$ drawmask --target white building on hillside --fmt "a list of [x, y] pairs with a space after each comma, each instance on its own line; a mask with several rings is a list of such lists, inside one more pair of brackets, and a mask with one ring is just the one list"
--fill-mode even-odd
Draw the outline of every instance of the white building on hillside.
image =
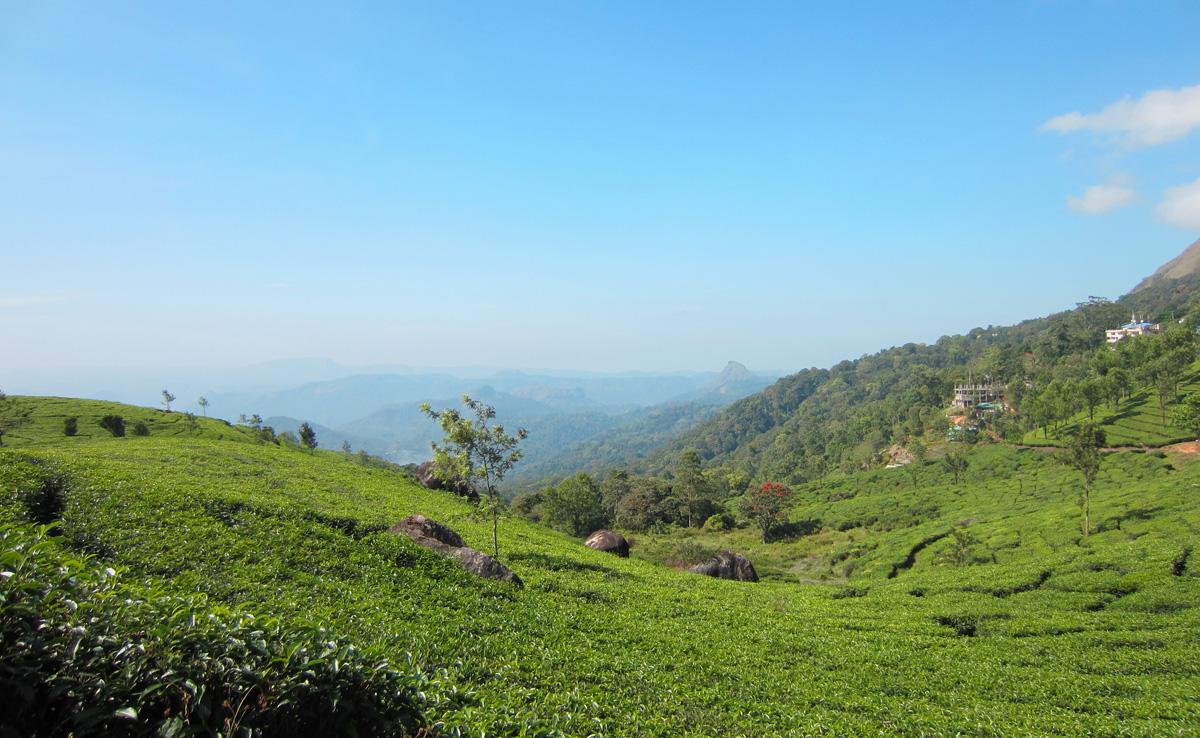
[[1106, 330], [1106, 339], [1108, 344], [1114, 344], [1127, 337], [1133, 337], [1162, 332], [1161, 324], [1153, 323], [1143, 320], [1139, 321], [1135, 315], [1131, 315], [1131, 321], [1120, 327]]

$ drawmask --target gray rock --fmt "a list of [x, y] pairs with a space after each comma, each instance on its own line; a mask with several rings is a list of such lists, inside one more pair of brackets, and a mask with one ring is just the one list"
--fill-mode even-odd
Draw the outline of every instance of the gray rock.
[[621, 557], [628, 557], [630, 548], [629, 543], [623, 535], [610, 530], [599, 530], [590, 535], [583, 545], [597, 550], [615, 554]]
[[390, 533], [408, 535], [416, 544], [429, 549], [445, 557], [455, 559], [466, 570], [483, 578], [506, 581], [519, 586], [523, 583], [516, 574], [491, 557], [465, 545], [460, 535], [447, 526], [418, 514], [408, 517], [391, 528]]
[[462, 479], [454, 479], [447, 481], [438, 477], [436, 473], [436, 466], [433, 459], [412, 467], [412, 473], [417, 482], [423, 486], [430, 489], [450, 491], [467, 498], [472, 502], [478, 502], [479, 498], [478, 492], [470, 482]]
[[690, 572], [718, 578], [740, 581], [757, 582], [758, 577], [752, 563], [745, 556], [726, 550], [722, 550], [715, 557], [690, 568]]

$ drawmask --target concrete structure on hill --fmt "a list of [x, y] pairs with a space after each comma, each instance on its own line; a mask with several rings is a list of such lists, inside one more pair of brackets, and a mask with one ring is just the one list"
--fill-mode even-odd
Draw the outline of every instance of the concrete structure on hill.
[[1162, 331], [1161, 324], [1155, 323], [1151, 323], [1143, 319], [1139, 321], [1135, 314], [1131, 316], [1131, 321], [1117, 328], [1106, 330], [1106, 339], [1108, 344], [1114, 344], [1122, 340], [1127, 337], [1136, 337], [1145, 335], [1158, 333]]
[[997, 403], [1002, 399], [1003, 390], [1001, 386], [989, 383], [974, 383], [969, 381], [965, 384], [955, 384], [953, 406], [960, 409], [975, 409], [980, 403]]

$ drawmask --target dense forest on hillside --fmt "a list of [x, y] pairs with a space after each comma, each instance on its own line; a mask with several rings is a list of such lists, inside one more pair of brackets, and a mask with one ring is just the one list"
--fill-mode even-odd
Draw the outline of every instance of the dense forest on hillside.
[[1194, 275], [1180, 279], [1163, 280], [1114, 302], [1093, 297], [1073, 309], [1013, 326], [977, 328], [964, 335], [945, 336], [932, 345], [906, 344], [823, 369], [809, 369], [781, 379], [767, 390], [743, 399], [657, 450], [640, 466], [642, 471], [665, 474], [688, 447], [698, 450], [706, 465], [745, 480], [777, 479], [797, 482], [818, 478], [832, 470], [853, 470], [878, 462], [880, 452], [895, 443], [945, 429], [945, 411], [954, 383], [984, 376], [1008, 386], [1008, 401], [1017, 411], [1013, 417], [998, 419], [1000, 435], [1014, 439], [1027, 430], [1055, 425], [1089, 403], [1103, 402], [1109, 389], [1098, 385], [1115, 368], [1128, 389], [1140, 382], [1177, 388], [1182, 372], [1195, 356], [1193, 331], [1171, 331], [1150, 340], [1128, 342], [1114, 353], [1105, 343], [1104, 329], [1125, 323], [1132, 310], [1170, 324], [1194, 328], [1198, 309], [1193, 297], [1200, 278]]

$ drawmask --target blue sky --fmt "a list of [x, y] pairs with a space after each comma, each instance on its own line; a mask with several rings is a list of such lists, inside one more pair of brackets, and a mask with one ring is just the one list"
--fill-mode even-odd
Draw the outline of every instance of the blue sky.
[[0, 371], [46, 367], [233, 365], [286, 357], [325, 356], [344, 362], [630, 370], [717, 369], [732, 357], [754, 368], [791, 371], [896, 345], [1045, 314], [1092, 295], [1117, 296], [1200, 236], [1200, 5], [1193, 2], [837, 3], [386, 3], [329, 8], [328, 4], [14, 3], [0, 2]]

